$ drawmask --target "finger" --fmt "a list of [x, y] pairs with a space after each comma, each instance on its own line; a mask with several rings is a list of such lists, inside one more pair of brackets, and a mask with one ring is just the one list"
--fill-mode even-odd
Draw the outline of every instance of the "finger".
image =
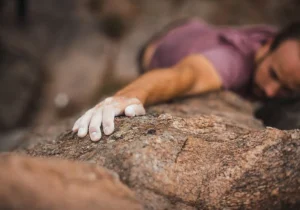
[[73, 128], [72, 129], [73, 132], [77, 132], [79, 128], [79, 124], [81, 119], [81, 117], [78, 119], [77, 120], [74, 124]]
[[125, 111], [125, 115], [131, 117], [136, 116], [143, 115], [145, 114], [145, 110], [142, 104], [132, 104], [134, 105], [130, 105], [126, 107]]
[[88, 129], [89, 124], [93, 113], [94, 109], [91, 109], [87, 111], [81, 118], [79, 125], [78, 136], [81, 137], [85, 137], [87, 135]]
[[98, 109], [94, 111], [89, 127], [89, 134], [92, 141], [99, 141], [101, 138], [101, 131], [100, 129], [102, 121], [102, 114], [103, 110], [102, 108], [98, 108]]
[[110, 135], [114, 130], [114, 120], [115, 114], [113, 106], [105, 106], [103, 109], [103, 130], [106, 135]]

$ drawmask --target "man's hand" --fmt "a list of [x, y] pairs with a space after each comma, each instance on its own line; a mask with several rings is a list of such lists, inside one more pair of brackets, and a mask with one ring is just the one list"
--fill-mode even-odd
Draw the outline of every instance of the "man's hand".
[[114, 129], [114, 117], [124, 114], [127, 116], [132, 117], [146, 114], [145, 113], [145, 109], [139, 99], [135, 98], [118, 97], [114, 97], [110, 97], [106, 99], [98, 104], [93, 108], [89, 110], [82, 116], [76, 121], [73, 127], [73, 132], [78, 132], [78, 137], [85, 137], [88, 132], [92, 141], [97, 141], [101, 139], [101, 125], [103, 126], [103, 130], [104, 134], [109, 135], [113, 133]]

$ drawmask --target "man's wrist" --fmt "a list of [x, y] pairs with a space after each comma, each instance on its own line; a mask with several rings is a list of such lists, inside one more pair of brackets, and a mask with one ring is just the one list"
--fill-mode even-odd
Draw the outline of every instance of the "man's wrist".
[[122, 90], [118, 92], [113, 96], [120, 97], [133, 98], [137, 98], [144, 106], [147, 98], [147, 95], [145, 91], [141, 90], [137, 90], [131, 91]]

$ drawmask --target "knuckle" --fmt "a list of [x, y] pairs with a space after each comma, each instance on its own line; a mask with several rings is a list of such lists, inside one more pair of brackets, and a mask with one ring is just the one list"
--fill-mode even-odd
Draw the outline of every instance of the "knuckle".
[[103, 122], [103, 127], [111, 127], [112, 126], [112, 122], [106, 120], [104, 121]]
[[89, 132], [92, 133], [98, 131], [98, 129], [96, 127], [92, 126], [89, 127]]
[[99, 108], [95, 108], [93, 115], [97, 114], [101, 114], [103, 109], [102, 107], [97, 107]]
[[103, 102], [98, 103], [94, 108], [97, 109], [101, 108], [103, 106]]
[[114, 105], [110, 104], [106, 105], [106, 107], [110, 112], [113, 108], [114, 110]]
[[93, 110], [94, 109], [90, 109], [86, 111], [83, 116], [86, 116], [90, 114]]
[[109, 97], [104, 100], [105, 103], [109, 103], [113, 101], [113, 97]]
[[113, 111], [111, 110], [114, 110], [114, 106], [110, 104], [106, 104], [108, 105], [104, 105], [103, 108], [103, 114], [107, 114]]

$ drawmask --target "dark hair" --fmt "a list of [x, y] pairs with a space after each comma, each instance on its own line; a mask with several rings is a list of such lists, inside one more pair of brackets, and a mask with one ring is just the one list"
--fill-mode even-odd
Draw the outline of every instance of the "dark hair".
[[283, 42], [290, 39], [295, 39], [300, 40], [300, 22], [293, 22], [279, 31], [277, 35], [275, 36], [273, 41], [270, 47], [270, 50], [271, 52], [277, 49], [280, 45]]
[[185, 23], [190, 20], [192, 19], [190, 18], [184, 18], [172, 22], [167, 25], [161, 30], [150, 37], [150, 39], [143, 44], [138, 52], [137, 56], [137, 60], [138, 70], [140, 74], [144, 73], [146, 70], [143, 65], [143, 61], [145, 53], [149, 45], [155, 41], [161, 38], [165, 35], [172, 29]]

